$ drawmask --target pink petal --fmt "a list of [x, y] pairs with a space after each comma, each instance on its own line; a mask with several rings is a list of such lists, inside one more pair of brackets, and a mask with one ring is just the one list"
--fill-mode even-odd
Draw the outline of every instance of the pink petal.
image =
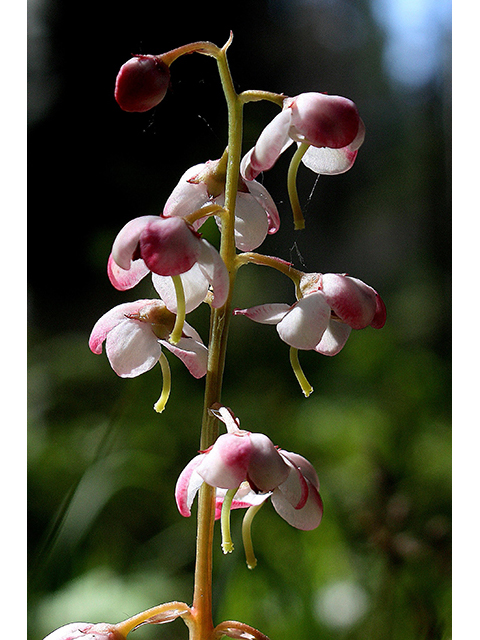
[[170, 84], [170, 69], [158, 56], [148, 55], [137, 55], [125, 63], [120, 69], [116, 79], [115, 90], [115, 100], [124, 111], [131, 112], [144, 112], [151, 109], [160, 103], [165, 96]]
[[317, 490], [321, 489], [317, 473], [315, 469], [311, 463], [305, 458], [299, 454], [289, 451], [281, 450], [280, 452], [282, 456], [286, 458], [291, 463], [300, 470], [304, 477], [310, 481]]
[[112, 252], [113, 259], [118, 266], [123, 269], [128, 271], [130, 267], [139, 242], [140, 235], [145, 228], [148, 222], [157, 220], [158, 216], [142, 216], [129, 221], [121, 230], [113, 243]]
[[242, 162], [242, 175], [248, 180], [252, 180], [258, 176], [258, 174], [271, 168], [284, 150], [293, 142], [289, 135], [289, 131], [291, 123], [291, 109], [284, 109], [267, 125], [260, 135], [254, 148], [247, 155]]
[[266, 324], [278, 324], [291, 309], [290, 305], [282, 303], [272, 303], [270, 304], [259, 305], [246, 309], [234, 309], [233, 314], [236, 315], [243, 315], [256, 322]]
[[237, 488], [246, 478], [247, 471], [252, 452], [252, 445], [249, 433], [243, 432], [240, 434], [224, 434], [219, 437], [214, 444], [205, 455], [197, 470], [207, 484], [216, 487], [227, 489]]
[[291, 346], [298, 349], [314, 349], [320, 340], [329, 323], [331, 310], [325, 299], [321, 293], [313, 293], [302, 298], [294, 305], [277, 326], [277, 330], [282, 340]]
[[339, 318], [354, 329], [362, 329], [370, 325], [375, 316], [377, 305], [377, 295], [374, 289], [370, 287], [363, 282], [355, 278], [338, 274], [323, 274], [322, 279], [322, 290], [328, 303]]
[[275, 489], [271, 498], [273, 506], [279, 515], [291, 525], [298, 529], [305, 530], [312, 530], [319, 526], [323, 513], [323, 503], [316, 487], [305, 477], [308, 488], [308, 497], [303, 507], [296, 510], [279, 489]]
[[[258, 506], [267, 500], [270, 496], [272, 492], [264, 493], [257, 493], [252, 490], [248, 482], [243, 482], [240, 486], [239, 490], [236, 492], [231, 504], [231, 509], [249, 508], [251, 506]], [[221, 516], [221, 511], [223, 503], [227, 490], [225, 489], [217, 489], [216, 494], [216, 506], [215, 519], [219, 519]]]
[[142, 259], [135, 260], [132, 262], [129, 270], [125, 270], [118, 266], [114, 260], [112, 253], [109, 257], [107, 267], [107, 272], [110, 282], [117, 290], [124, 291], [132, 288], [142, 279], [147, 275], [150, 271]]
[[139, 238], [140, 254], [148, 268], [154, 273], [165, 276], [178, 275], [187, 271], [196, 263], [201, 247], [201, 240], [188, 224], [180, 218], [162, 218], [153, 216], [145, 225]]
[[191, 507], [198, 491], [203, 482], [203, 478], [200, 477], [196, 471], [196, 469], [206, 454], [200, 454], [191, 460], [181, 473], [177, 481], [175, 491], [175, 498], [180, 514], [185, 517], [191, 516]]
[[211, 285], [213, 290], [213, 299], [211, 303], [213, 308], [218, 308], [223, 306], [227, 300], [229, 292], [230, 280], [228, 271], [224, 263], [217, 250], [205, 240], [201, 240], [199, 246], [198, 265], [201, 271]]
[[83, 622], [74, 622], [61, 627], [54, 631], [44, 638], [44, 640], [69, 640], [78, 638], [84, 636], [95, 626], [91, 623]]
[[289, 503], [296, 509], [303, 508], [308, 498], [308, 486], [306, 481], [299, 468], [289, 460], [283, 451], [279, 453], [287, 462], [289, 469], [289, 473], [285, 481], [278, 486], [278, 490]]
[[[193, 377], [200, 378], [206, 374], [207, 370], [208, 349], [202, 342], [191, 337], [182, 337], [175, 346], [167, 341], [161, 340], [161, 344], [179, 358], [185, 365]], [[184, 334], [186, 328], [185, 323], [184, 328]]]
[[344, 148], [356, 139], [360, 124], [360, 120], [357, 107], [351, 100], [340, 96], [333, 96], [320, 93], [308, 92], [285, 100], [283, 108], [289, 108], [292, 113], [290, 134], [293, 139], [299, 142], [305, 141], [316, 147]]
[[151, 300], [140, 300], [130, 303], [125, 303], [117, 306], [107, 312], [97, 321], [92, 330], [89, 340], [89, 346], [93, 353], [98, 354], [102, 354], [102, 344], [111, 330], [121, 322], [125, 320], [127, 315], [132, 315], [138, 313], [141, 308], [151, 303]]
[[272, 442], [266, 435], [259, 433], [250, 433], [250, 440], [252, 449], [247, 472], [247, 480], [254, 490], [258, 490], [264, 493], [272, 490], [284, 482], [287, 478], [289, 474], [289, 467], [284, 460]]
[[370, 326], [374, 328], [379, 329], [383, 327], [386, 321], [386, 308], [385, 304], [380, 296], [376, 293], [376, 309], [375, 314]]

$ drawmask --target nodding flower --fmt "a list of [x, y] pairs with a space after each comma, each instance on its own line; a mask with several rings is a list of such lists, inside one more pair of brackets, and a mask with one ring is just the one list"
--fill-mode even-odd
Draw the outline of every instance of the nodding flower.
[[184, 303], [186, 313], [196, 308], [205, 298], [211, 286], [212, 292], [211, 306], [220, 308], [227, 300], [229, 289], [229, 276], [228, 271], [217, 250], [197, 233], [191, 225], [181, 218], [175, 217], [168, 218], [150, 215], [133, 219], [124, 226], [115, 239], [108, 263], [108, 275], [113, 286], [119, 290], [126, 290], [132, 288], [151, 271], [154, 285], [162, 297], [166, 289], [166, 306], [173, 312], [177, 312], [178, 296], [173, 296], [168, 293], [173, 286], [171, 282], [172, 277], [181, 282], [185, 297]]
[[309, 530], [316, 528], [322, 522], [323, 506], [319, 493], [318, 477], [312, 465], [300, 455], [277, 448], [266, 435], [240, 429], [239, 421], [228, 407], [217, 405], [210, 411], [226, 425], [228, 433], [221, 435], [209, 449], [194, 457], [181, 473], [176, 486], [176, 500], [180, 513], [187, 518], [191, 513], [191, 507], [200, 486], [204, 483], [216, 488], [217, 518], [221, 518], [222, 534], [222, 547], [225, 553], [234, 550], [230, 534], [230, 509], [248, 508], [244, 521], [243, 538], [249, 568], [253, 568], [256, 563], [251, 542], [250, 530], [252, 517], [269, 497], [278, 514], [290, 524], [298, 529]]
[[311, 92], [301, 94], [292, 98], [285, 98], [282, 111], [267, 125], [260, 135], [255, 145], [243, 158], [241, 167], [243, 176], [248, 180], [254, 179], [258, 174], [271, 168], [283, 152], [293, 143], [310, 145], [302, 159], [303, 164], [318, 174], [334, 175], [345, 172], [353, 166], [359, 148], [363, 142], [365, 134], [365, 128], [355, 104], [349, 99], [339, 96]]

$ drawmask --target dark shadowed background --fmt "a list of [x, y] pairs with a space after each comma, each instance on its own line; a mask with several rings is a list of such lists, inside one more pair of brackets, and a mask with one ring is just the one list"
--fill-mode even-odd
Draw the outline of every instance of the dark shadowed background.
[[[288, 349], [272, 327], [256, 325], [239, 316], [232, 321], [223, 399], [241, 419], [243, 428], [268, 434], [276, 444], [307, 456], [317, 468], [326, 511], [320, 529], [305, 533], [289, 527], [268, 504], [255, 519], [253, 531], [258, 568], [247, 570], [239, 537], [241, 513], [232, 514], [236, 552], [223, 557], [217, 537], [215, 552], [215, 618], [240, 620], [259, 628], [274, 640], [414, 640], [450, 638], [451, 595], [450, 268], [451, 185], [450, 180], [450, 15], [448, 2], [392, 0], [247, 0], [241, 3], [130, 3], [30, 0], [29, 5], [29, 466], [30, 640], [39, 640], [51, 630], [72, 620], [117, 621], [165, 600], [191, 600], [195, 521], [179, 516], [172, 494], [179, 472], [197, 450], [204, 383], [190, 377], [181, 363], [170, 358], [174, 389], [164, 414], [151, 410], [160, 393], [161, 377], [157, 368], [134, 380], [121, 380], [113, 373], [105, 356], [94, 356], [87, 347], [88, 336], [95, 321], [112, 306], [153, 294], [146, 280], [133, 292], [115, 292], [106, 276], [106, 260], [117, 231], [132, 217], [157, 213], [187, 167], [221, 156], [226, 142], [226, 111], [214, 60], [198, 55], [186, 56], [172, 65], [172, 88], [163, 103], [149, 114], [124, 114], [112, 99], [116, 72], [132, 53], [160, 53], [194, 40], [209, 40], [220, 46], [234, 33], [228, 59], [237, 90], [262, 89], [293, 95], [312, 90], [347, 96], [356, 102], [368, 132], [353, 170], [341, 176], [318, 178], [302, 166], [299, 173], [300, 198], [305, 205], [306, 231], [294, 233], [286, 190], [289, 151], [262, 179], [278, 204], [283, 226], [260, 249], [307, 271], [347, 272], [373, 285], [387, 303], [388, 319], [384, 329], [354, 332], [343, 351], [331, 360], [310, 352], [301, 353], [302, 364], [315, 392], [305, 400], [289, 368]], [[277, 274], [251, 265], [240, 272], [235, 306], [294, 301], [294, 289]], [[246, 106], [244, 149], [248, 150], [278, 109], [267, 102]], [[187, 629], [179, 622], [136, 631], [139, 638], [187, 638]], [[207, 340], [207, 308], [200, 308], [188, 319]], [[204, 231], [213, 244], [219, 237], [212, 223]]]

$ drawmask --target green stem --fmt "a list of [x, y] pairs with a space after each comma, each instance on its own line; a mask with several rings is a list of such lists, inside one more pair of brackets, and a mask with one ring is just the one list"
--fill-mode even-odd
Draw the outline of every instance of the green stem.
[[163, 352], [162, 352], [160, 356], [159, 363], [161, 367], [162, 373], [162, 391], [160, 397], [154, 406], [154, 410], [159, 413], [163, 411], [165, 407], [169, 397], [171, 389], [171, 372], [169, 364], [167, 359]]
[[285, 261], [278, 258], [264, 255], [253, 252], [245, 252], [237, 255], [236, 262], [237, 268], [245, 264], [254, 264], [262, 266], [267, 266], [275, 269], [290, 278], [298, 291], [300, 282], [304, 272], [301, 271], [294, 268], [291, 263]]
[[177, 306], [176, 318], [174, 327], [169, 337], [169, 342], [174, 345], [178, 343], [182, 336], [184, 323], [185, 323], [186, 311], [185, 295], [182, 281], [180, 275], [172, 276], [172, 278], [176, 294]]
[[207, 41], [197, 41], [199, 42], [190, 43], [179, 47], [162, 54], [159, 56], [164, 64], [169, 66], [176, 60], [183, 55], [193, 53], [198, 53], [216, 58], [218, 58], [221, 54], [221, 50], [215, 45]]
[[245, 514], [242, 525], [242, 537], [245, 553], [247, 567], [252, 570], [257, 566], [257, 560], [254, 553], [251, 532], [251, 528], [254, 517], [263, 505], [263, 501], [262, 504], [250, 506]]
[[308, 381], [303, 371], [299, 361], [298, 354], [298, 350], [293, 347], [290, 347], [290, 361], [295, 375], [300, 385], [305, 397], [309, 397], [309, 395], [313, 392], [313, 388]]
[[287, 181], [288, 192], [293, 214], [295, 230], [300, 230], [305, 227], [305, 223], [298, 195], [296, 180], [297, 180], [297, 173], [301, 160], [308, 149], [310, 145], [304, 142], [299, 145], [291, 160], [288, 172]]
[[222, 549], [225, 554], [230, 553], [234, 550], [234, 545], [231, 536], [230, 517], [232, 500], [239, 487], [233, 489], [229, 489], [226, 494], [223, 501], [221, 513], [221, 522], [222, 544]]
[[243, 103], [253, 102], [257, 102], [263, 100], [269, 101], [274, 103], [283, 108], [283, 103], [285, 99], [286, 95], [260, 90], [248, 90], [242, 92], [239, 96], [239, 100]]
[[[231, 41], [231, 38], [222, 49], [220, 55], [216, 56], [219, 73], [228, 108], [228, 157], [225, 190], [225, 211], [221, 218], [221, 233], [220, 254], [230, 274], [230, 286], [228, 299], [223, 307], [211, 309], [209, 345], [202, 425], [200, 440], [200, 449], [204, 450], [213, 444], [218, 436], [218, 420], [208, 411], [213, 404], [221, 401], [221, 394], [229, 325], [231, 314], [231, 303], [236, 274], [235, 261], [236, 254], [234, 230], [234, 217], [241, 155], [242, 135], [242, 104], [239, 100], [234, 88], [226, 56], [226, 52]], [[192, 610], [195, 622], [190, 628], [190, 640], [207, 640], [213, 636], [214, 628], [212, 617], [212, 571], [213, 533], [215, 513], [215, 489], [204, 483], [200, 489], [198, 503], [196, 557], [194, 591]]]
[[141, 625], [156, 619], [156, 623], [168, 622], [178, 617], [183, 617], [187, 625], [190, 617], [190, 608], [183, 602], [174, 601], [156, 606], [133, 616], [124, 621], [114, 625], [117, 635], [125, 637], [132, 631]]

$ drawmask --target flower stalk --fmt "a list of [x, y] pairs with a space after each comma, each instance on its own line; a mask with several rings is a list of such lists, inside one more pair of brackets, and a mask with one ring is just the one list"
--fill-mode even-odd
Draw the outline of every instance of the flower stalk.
[[297, 187], [297, 175], [299, 166], [303, 157], [307, 151], [310, 145], [308, 143], [302, 142], [298, 147], [290, 162], [287, 179], [288, 192], [293, 214], [294, 224], [295, 230], [301, 230], [305, 228], [305, 221], [299, 199]]
[[[228, 154], [226, 176], [224, 213], [221, 218], [221, 230], [220, 255], [228, 270], [230, 281], [229, 295], [224, 305], [211, 311], [209, 346], [202, 424], [200, 439], [200, 450], [205, 450], [214, 443], [218, 436], [218, 421], [209, 411], [213, 405], [220, 402], [228, 336], [229, 323], [231, 315], [231, 302], [236, 273], [234, 266], [236, 257], [234, 219], [240, 164], [243, 125], [242, 120], [242, 105], [235, 91], [227, 59], [226, 52], [231, 42], [232, 36], [216, 56], [219, 73], [227, 104], [228, 116]], [[190, 640], [205, 640], [212, 635], [214, 627], [212, 617], [212, 569], [213, 535], [215, 516], [215, 490], [204, 483], [200, 490], [197, 520], [197, 538], [195, 575], [192, 611], [196, 624], [192, 627]]]
[[[213, 536], [215, 519], [220, 517], [223, 553], [231, 553], [234, 548], [230, 526], [231, 510], [247, 508], [242, 525], [242, 537], [248, 569], [257, 566], [251, 535], [253, 518], [268, 498], [279, 516], [295, 528], [309, 531], [318, 527], [324, 515], [318, 476], [310, 462], [297, 453], [281, 450], [267, 435], [240, 429], [240, 420], [221, 401], [229, 328], [232, 315], [243, 315], [256, 322], [276, 325], [280, 338], [290, 346], [290, 364], [306, 398], [313, 390], [300, 366], [298, 350], [314, 350], [325, 355], [334, 355], [342, 349], [352, 329], [381, 328], [385, 321], [385, 306], [376, 291], [361, 281], [344, 274], [305, 274], [283, 259], [253, 252], [268, 235], [279, 231], [280, 217], [273, 198], [256, 176], [271, 168], [290, 144], [299, 144], [290, 164], [287, 181], [295, 229], [305, 228], [296, 182], [300, 162], [317, 173], [335, 175], [351, 168], [364, 137], [364, 127], [354, 103], [344, 98], [316, 93], [301, 94], [293, 98], [267, 91], [250, 90], [237, 94], [226, 57], [233, 33], [222, 48], [200, 40], [159, 55], [137, 55], [122, 66], [117, 77], [114, 96], [123, 111], [142, 112], [155, 107], [164, 99], [170, 85], [170, 65], [182, 55], [197, 53], [215, 58], [228, 110], [228, 141], [222, 157], [187, 169], [170, 196], [161, 215], [140, 216], [125, 224], [115, 239], [106, 269], [111, 283], [119, 291], [128, 291], [149, 274], [161, 300], [140, 300], [119, 305], [97, 320], [88, 343], [93, 353], [102, 353], [103, 343], [112, 368], [120, 377], [133, 378], [149, 370], [159, 361], [162, 373], [162, 392], [153, 409], [161, 414], [171, 393], [171, 372], [163, 347], [179, 358], [195, 378], [205, 377], [204, 401], [198, 454], [186, 466], [176, 483], [175, 496], [181, 516], [190, 517], [192, 502], [198, 494], [196, 550], [192, 607], [180, 602], [170, 602], [142, 612], [118, 624], [73, 623], [54, 632], [44, 640], [73, 640], [81, 637], [108, 640], [124, 640], [130, 632], [145, 624], [162, 624], [181, 617], [189, 629], [189, 640], [218, 640], [225, 636], [247, 640], [269, 640], [262, 632], [238, 621], [225, 621], [215, 626], [212, 615]], [[294, 304], [270, 303], [246, 309], [231, 309], [238, 268], [247, 264], [269, 266], [293, 281], [297, 300]], [[282, 109], [260, 135], [254, 147], [241, 160], [244, 104], [267, 99]], [[204, 302], [211, 308], [208, 349], [185, 316]], [[197, 231], [209, 216], [214, 216], [221, 231], [218, 251]], [[218, 435], [221, 421], [228, 433]]]

